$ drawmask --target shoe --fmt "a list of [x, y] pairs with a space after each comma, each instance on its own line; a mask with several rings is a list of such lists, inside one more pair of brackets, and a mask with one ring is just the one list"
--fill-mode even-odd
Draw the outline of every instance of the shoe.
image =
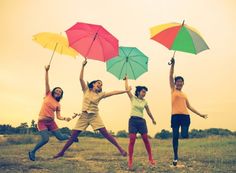
[[154, 160], [149, 160], [149, 164], [151, 165], [155, 165], [156, 163], [156, 161]]
[[65, 156], [63, 155], [65, 154], [58, 153], [57, 155], [53, 156], [53, 159], [57, 159], [57, 158]]
[[123, 157], [126, 157], [128, 155], [126, 151], [122, 149], [120, 152]]
[[35, 153], [29, 151], [28, 154], [29, 158], [31, 161], [35, 161]]
[[72, 141], [75, 142], [79, 142], [79, 138], [76, 138]]
[[173, 160], [173, 166], [177, 166], [177, 164], [178, 160]]
[[130, 159], [128, 162], [128, 166], [129, 170], [132, 170], [132, 161]]

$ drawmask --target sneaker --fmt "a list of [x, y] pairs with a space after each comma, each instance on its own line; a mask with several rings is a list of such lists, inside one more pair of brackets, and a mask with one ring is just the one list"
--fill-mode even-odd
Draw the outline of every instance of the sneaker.
[[35, 161], [35, 153], [29, 151], [28, 154], [29, 158], [31, 161]]
[[129, 170], [132, 170], [132, 161], [130, 159], [128, 162], [128, 166]]
[[156, 161], [154, 160], [149, 160], [149, 164], [151, 165], [155, 165], [156, 163]]
[[64, 152], [63, 154], [59, 153], [57, 155], [53, 156], [53, 159], [58, 159], [56, 158], [63, 157], [64, 156]]
[[178, 160], [173, 160], [173, 166], [177, 166], [177, 164]]
[[75, 142], [79, 142], [79, 138], [76, 138], [72, 141]]

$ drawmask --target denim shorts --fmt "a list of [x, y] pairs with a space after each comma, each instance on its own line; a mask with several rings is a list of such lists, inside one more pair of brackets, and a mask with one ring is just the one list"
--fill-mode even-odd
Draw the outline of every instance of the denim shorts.
[[134, 133], [147, 134], [148, 130], [147, 129], [146, 120], [140, 117], [135, 116], [131, 116], [129, 120], [129, 133]]
[[189, 127], [190, 125], [190, 116], [185, 114], [173, 114], [171, 117], [171, 127], [173, 128], [182, 126]]

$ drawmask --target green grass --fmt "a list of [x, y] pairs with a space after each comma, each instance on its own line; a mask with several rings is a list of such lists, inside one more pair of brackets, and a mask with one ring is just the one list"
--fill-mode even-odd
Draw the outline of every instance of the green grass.
[[[80, 138], [80, 143], [74, 143], [71, 147], [65, 154], [64, 158], [52, 159], [52, 156], [56, 154], [63, 146], [65, 142], [59, 142], [53, 137], [51, 137], [49, 143], [42, 148], [36, 155], [37, 161], [33, 162], [28, 159], [28, 151], [33, 148], [35, 144], [13, 144], [1, 145], [0, 154], [0, 173], [30, 172], [45, 173], [49, 172], [56, 173], [93, 173], [97, 172], [101, 173], [132, 172], [159, 172], [182, 173], [186, 172], [203, 173], [220, 172], [230, 173], [236, 172], [236, 137], [214, 137], [198, 139], [179, 140], [179, 164], [184, 165], [183, 167], [176, 168], [171, 166], [172, 156], [172, 147], [171, 140], [163, 140], [151, 139], [151, 142], [154, 158], [158, 163], [154, 166], [149, 166], [147, 160], [147, 154], [145, 148], [141, 139], [137, 139], [134, 151], [134, 166], [132, 171], [127, 170], [127, 158], [120, 156], [120, 155], [114, 146], [104, 139], [87, 138], [85, 137]], [[128, 145], [128, 139], [117, 138], [118, 142], [126, 149]], [[35, 136], [33, 141], [38, 138]], [[17, 137], [18, 141], [20, 139], [18, 135]], [[32, 141], [27, 138], [27, 141]]]

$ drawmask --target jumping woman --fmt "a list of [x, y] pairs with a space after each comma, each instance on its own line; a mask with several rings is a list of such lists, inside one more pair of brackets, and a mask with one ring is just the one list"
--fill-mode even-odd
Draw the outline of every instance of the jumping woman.
[[82, 131], [85, 131], [88, 126], [91, 125], [94, 130], [99, 130], [102, 135], [110, 142], [116, 147], [122, 156], [127, 156], [127, 152], [120, 146], [112, 135], [108, 133], [107, 129], [106, 129], [100, 116], [99, 113], [98, 105], [101, 99], [115, 95], [121, 94], [129, 92], [131, 88], [126, 89], [128, 90], [122, 91], [114, 91], [106, 93], [107, 92], [102, 92], [102, 81], [100, 80], [95, 80], [91, 82], [87, 86], [83, 78], [84, 70], [84, 68], [87, 63], [86, 59], [82, 65], [82, 67], [80, 75], [80, 83], [82, 88], [83, 94], [82, 113], [75, 126], [72, 132], [71, 138], [67, 141], [63, 148], [54, 158], [62, 157], [67, 149], [72, 145], [74, 141]]
[[169, 77], [170, 86], [171, 90], [172, 102], [172, 108], [171, 125], [173, 136], [172, 140], [174, 155], [173, 165], [176, 166], [178, 161], [178, 148], [179, 130], [180, 126], [181, 128], [181, 134], [182, 138], [188, 138], [188, 132], [190, 124], [190, 116], [188, 112], [188, 108], [190, 110], [201, 117], [206, 119], [208, 115], [199, 113], [198, 111], [191, 106], [186, 96], [182, 91], [182, 88], [184, 84], [184, 78], [181, 76], [177, 76], [173, 79], [175, 61], [173, 57], [171, 60], [171, 65]]
[[55, 87], [52, 91], [50, 90], [48, 72], [50, 68], [50, 65], [44, 67], [46, 72], [45, 77], [45, 82], [46, 90], [44, 100], [39, 114], [38, 123], [37, 125], [39, 133], [41, 137], [41, 139], [38, 144], [34, 147], [34, 149], [28, 152], [29, 158], [30, 160], [35, 161], [35, 154], [37, 150], [38, 150], [47, 143], [48, 143], [49, 139], [49, 133], [47, 132], [51, 131], [54, 136], [59, 140], [65, 140], [69, 138], [69, 136], [64, 134], [61, 134], [55, 121], [54, 122], [55, 117], [54, 112], [56, 112], [56, 115], [57, 119], [66, 121], [70, 121], [72, 119], [70, 118], [62, 117], [60, 113], [61, 109], [60, 103], [59, 103], [63, 96], [63, 90], [59, 87]]
[[[136, 136], [137, 133], [140, 133], [146, 148], [148, 154], [149, 164], [154, 165], [155, 163], [152, 156], [151, 147], [148, 137], [148, 132], [147, 128], [146, 121], [144, 118], [143, 112], [144, 108], [151, 119], [153, 124], [156, 125], [156, 121], [154, 119], [150, 110], [147, 102], [144, 98], [148, 90], [147, 87], [143, 86], [136, 86], [135, 96], [129, 91], [127, 93], [130, 99], [131, 103], [131, 110], [129, 122], [129, 148], [128, 146], [129, 156], [128, 165], [129, 169], [132, 169], [133, 161], [133, 153]], [[125, 81], [125, 87], [127, 91], [128, 89], [128, 79], [126, 76]]]

